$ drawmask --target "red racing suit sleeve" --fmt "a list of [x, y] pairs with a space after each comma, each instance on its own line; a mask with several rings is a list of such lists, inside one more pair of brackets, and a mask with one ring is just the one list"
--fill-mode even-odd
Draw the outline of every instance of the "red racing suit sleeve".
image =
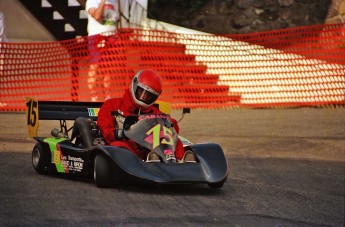
[[120, 103], [120, 100], [114, 99], [109, 99], [104, 102], [99, 111], [98, 116], [97, 124], [104, 138], [106, 143], [109, 144], [114, 141], [115, 141], [114, 130], [115, 132], [115, 119], [113, 115], [111, 114], [116, 110], [117, 110]]

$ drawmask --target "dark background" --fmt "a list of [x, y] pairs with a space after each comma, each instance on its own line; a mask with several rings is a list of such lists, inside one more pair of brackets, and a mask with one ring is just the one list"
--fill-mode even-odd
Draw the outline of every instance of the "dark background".
[[148, 17], [181, 26], [209, 33], [218, 34], [238, 34], [281, 29], [292, 27], [312, 25], [324, 23], [328, 15], [332, 1], [330, 0], [237, 0], [152, 0], [148, 0]]

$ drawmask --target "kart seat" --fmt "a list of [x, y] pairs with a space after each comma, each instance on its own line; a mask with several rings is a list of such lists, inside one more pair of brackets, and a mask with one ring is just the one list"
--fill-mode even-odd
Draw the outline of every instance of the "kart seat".
[[82, 148], [89, 148], [93, 146], [93, 142], [92, 129], [93, 127], [97, 127], [94, 121], [91, 119], [83, 117], [78, 117], [75, 121], [73, 127], [73, 129], [71, 137], [71, 142], [74, 138], [76, 139], [75, 144], [81, 147]]

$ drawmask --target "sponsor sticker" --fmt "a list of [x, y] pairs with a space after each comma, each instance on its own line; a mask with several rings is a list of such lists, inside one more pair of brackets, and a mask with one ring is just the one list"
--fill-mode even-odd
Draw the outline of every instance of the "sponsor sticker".
[[98, 114], [100, 108], [87, 108], [89, 116], [91, 117], [95, 117], [99, 115]]
[[57, 172], [62, 173], [79, 172], [83, 171], [85, 159], [84, 161], [84, 159], [80, 157], [76, 157], [69, 155], [64, 155], [59, 144], [61, 142], [67, 139], [63, 138], [47, 138], [43, 141], [49, 144], [49, 146], [51, 153], [51, 163], [55, 164], [55, 165]]
[[61, 152], [58, 150], [53, 150], [53, 163], [58, 164], [60, 164], [61, 160], [60, 157], [61, 159]]

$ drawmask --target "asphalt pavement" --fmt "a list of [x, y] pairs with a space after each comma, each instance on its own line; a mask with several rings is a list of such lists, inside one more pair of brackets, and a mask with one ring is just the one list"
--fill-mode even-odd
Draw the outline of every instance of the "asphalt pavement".
[[[38, 175], [31, 166], [31, 151], [35, 143], [32, 139], [28, 138], [25, 123], [25, 113], [0, 113], [0, 226], [170, 226], [174, 225], [185, 226], [344, 226], [344, 187], [345, 165], [345, 108], [297, 108], [295, 109], [239, 109], [217, 110], [194, 110], [180, 122], [181, 134], [195, 143], [208, 142], [216, 142], [222, 146], [229, 165], [229, 177], [223, 188], [215, 190], [205, 185], [148, 185], [126, 184], [107, 189], [98, 189], [92, 179], [73, 179], [56, 176]], [[58, 122], [41, 122], [39, 132], [43, 136], [48, 135], [52, 127], [58, 126]], [[179, 110], [175, 110], [172, 116], [178, 119], [181, 115]]]

